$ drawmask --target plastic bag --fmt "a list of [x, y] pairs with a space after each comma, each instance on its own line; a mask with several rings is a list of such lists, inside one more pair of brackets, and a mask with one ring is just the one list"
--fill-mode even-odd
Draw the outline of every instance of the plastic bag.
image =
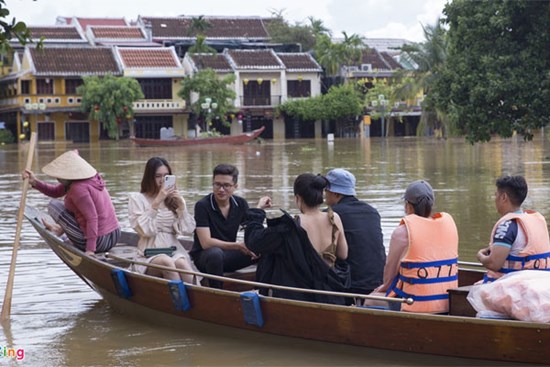
[[470, 291], [467, 298], [470, 303], [478, 313], [478, 317], [490, 314], [499, 315], [505, 315], [514, 319], [533, 322], [550, 323], [550, 272], [546, 271], [532, 270], [523, 270], [508, 274], [491, 283], [474, 285]]

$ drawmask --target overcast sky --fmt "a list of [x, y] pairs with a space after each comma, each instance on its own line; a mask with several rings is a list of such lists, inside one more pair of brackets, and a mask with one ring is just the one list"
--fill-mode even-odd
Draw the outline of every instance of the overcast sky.
[[128, 20], [134, 20], [138, 16], [217, 15], [225, 16], [234, 15], [252, 15], [265, 17], [270, 15], [273, 10], [278, 11], [283, 10], [284, 17], [292, 22], [306, 22], [309, 16], [321, 19], [328, 28], [332, 30], [334, 36], [341, 36], [341, 32], [345, 31], [349, 34], [355, 33], [372, 38], [401, 38], [419, 42], [423, 41], [422, 24], [433, 24], [440, 15], [447, 0], [269, 0], [139, 0], [6, 0], [6, 4], [11, 13], [8, 19], [15, 18], [31, 25], [53, 25], [57, 16], [104, 17], [124, 17]]

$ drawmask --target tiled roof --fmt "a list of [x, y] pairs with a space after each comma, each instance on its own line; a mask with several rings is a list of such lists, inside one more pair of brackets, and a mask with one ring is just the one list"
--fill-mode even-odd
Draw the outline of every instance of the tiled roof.
[[319, 65], [313, 58], [310, 54], [306, 53], [277, 53], [277, 55], [283, 63], [288, 71], [322, 71], [322, 69]]
[[140, 27], [122, 26], [90, 26], [91, 31], [95, 39], [124, 39], [145, 40], [146, 38], [141, 28]]
[[35, 75], [103, 75], [108, 74], [121, 75], [121, 70], [115, 59], [113, 52], [111, 48], [66, 47], [44, 47], [41, 51], [33, 47], [26, 49], [29, 51]]
[[81, 41], [85, 42], [85, 40], [82, 36], [74, 26], [28, 26], [33, 40], [37, 40], [44, 36], [44, 42], [53, 41], [67, 40], [76, 41]]
[[230, 64], [225, 55], [219, 54], [189, 54], [189, 56], [196, 67], [196, 68], [200, 70], [208, 68], [214, 69], [216, 71], [232, 71], [232, 68]]
[[[205, 17], [203, 18], [212, 26], [204, 32], [207, 39], [268, 39], [269, 36], [260, 17]], [[187, 16], [185, 17], [157, 18], [153, 17], [146, 17], [140, 18], [142, 22], [151, 24], [153, 37], [154, 38], [185, 39], [194, 38], [195, 34], [190, 34], [189, 30], [193, 17]]]
[[367, 50], [363, 50], [361, 62], [361, 64], [371, 64], [373, 69], [386, 70], [391, 69], [383, 59], [379, 53], [374, 49], [365, 49]]
[[240, 50], [237, 49], [233, 50], [228, 50], [224, 52], [229, 58], [232, 65], [238, 69], [284, 69], [284, 67], [275, 54], [272, 49], [262, 50]]
[[88, 26], [127, 26], [128, 24], [124, 18], [83, 18], [77, 17], [76, 20], [79, 23], [83, 30], [86, 30]]
[[392, 69], [402, 69], [402, 67], [389, 53], [384, 51], [385, 52], [381, 52], [381, 54], [384, 59], [389, 65], [391, 68]]
[[122, 48], [118, 48], [118, 52], [125, 68], [181, 68], [181, 65], [178, 60], [173, 49], [174, 48], [157, 48], [153, 49], [147, 48], [132, 48], [128, 49]]

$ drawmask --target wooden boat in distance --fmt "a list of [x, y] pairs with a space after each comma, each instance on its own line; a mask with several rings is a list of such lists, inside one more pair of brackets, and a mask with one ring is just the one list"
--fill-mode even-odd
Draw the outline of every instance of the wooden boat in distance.
[[211, 137], [195, 138], [184, 139], [180, 138], [170, 139], [153, 139], [132, 137], [130, 138], [137, 146], [185, 146], [192, 145], [215, 144], [243, 144], [259, 137], [261, 133], [265, 130], [265, 125], [260, 128], [243, 134], [233, 135], [215, 136]]
[[[172, 325], [191, 325], [195, 320], [263, 333], [359, 346], [446, 356], [516, 362], [548, 364], [550, 337], [550, 324], [524, 322], [512, 320], [484, 319], [462, 316], [419, 314], [359, 307], [331, 305], [254, 295], [257, 302], [252, 308], [249, 302], [250, 292], [242, 293], [224, 286], [236, 279], [225, 277], [223, 290], [176, 282], [137, 273], [129, 270], [127, 261], [120, 260], [136, 251], [137, 234], [124, 231], [120, 242], [107, 254], [89, 256], [45, 229], [40, 220], [45, 215], [27, 206], [25, 216], [58, 257], [88, 285], [102, 296], [115, 309], [128, 314], [150, 319]], [[460, 269], [459, 278], [462, 285], [480, 278], [481, 271]], [[242, 290], [250, 290], [255, 286], [240, 279]]]

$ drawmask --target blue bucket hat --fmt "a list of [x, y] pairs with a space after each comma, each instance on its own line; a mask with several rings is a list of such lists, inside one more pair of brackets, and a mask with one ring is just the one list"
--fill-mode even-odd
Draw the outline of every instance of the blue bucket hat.
[[355, 188], [356, 180], [355, 176], [350, 172], [344, 169], [337, 168], [329, 171], [326, 177], [329, 183], [327, 190], [336, 193], [348, 196], [355, 196], [356, 194]]

